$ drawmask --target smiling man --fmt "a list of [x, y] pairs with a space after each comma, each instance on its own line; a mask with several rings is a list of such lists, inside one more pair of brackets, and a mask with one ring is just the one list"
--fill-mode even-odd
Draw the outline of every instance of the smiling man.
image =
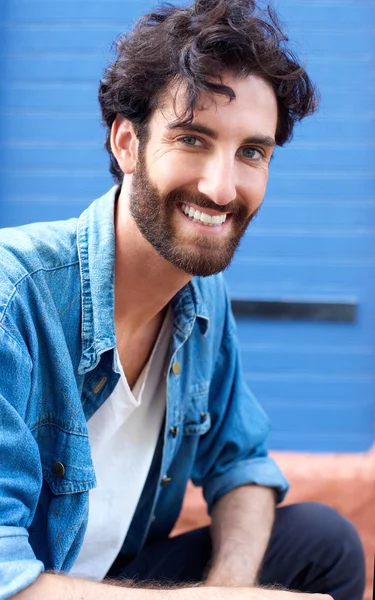
[[[313, 111], [317, 100], [307, 74], [285, 47], [285, 39], [271, 10], [262, 11], [250, 0], [198, 0], [188, 8], [165, 6], [142, 18], [131, 32], [119, 40], [117, 57], [100, 84], [99, 98], [108, 135], [106, 144], [117, 185], [96, 201], [75, 221], [30, 225], [0, 232], [0, 402], [2, 419], [0, 481], [0, 599], [77, 600], [110, 599], [285, 600], [315, 598], [361, 600], [364, 584], [363, 552], [354, 528], [332, 509], [314, 503], [275, 508], [287, 491], [287, 482], [267, 452], [268, 419], [245, 385], [239, 357], [235, 325], [221, 272], [228, 266], [244, 232], [264, 199], [272, 151], [291, 137], [294, 123]], [[203, 488], [213, 525], [170, 539], [189, 478]]]
[[228, 98], [220, 96], [214, 101], [206, 93], [200, 97], [201, 106], [189, 123], [181, 124], [177, 118], [184, 108], [185, 95], [183, 87], [178, 91], [175, 84], [165, 92], [161, 108], [156, 110], [149, 125], [147, 148], [139, 148], [132, 123], [119, 115], [112, 126], [111, 148], [123, 172], [133, 176], [132, 180], [125, 178], [122, 194], [129, 200], [119, 203], [120, 207], [129, 207], [130, 214], [141, 234], [161, 257], [188, 275], [208, 276], [221, 271], [227, 267], [240, 240], [250, 221], [256, 213], [264, 197], [268, 175], [268, 166], [276, 143], [275, 136], [278, 115], [277, 100], [271, 86], [255, 74], [241, 79], [224, 71], [222, 83], [235, 92], [235, 102], [228, 102]]

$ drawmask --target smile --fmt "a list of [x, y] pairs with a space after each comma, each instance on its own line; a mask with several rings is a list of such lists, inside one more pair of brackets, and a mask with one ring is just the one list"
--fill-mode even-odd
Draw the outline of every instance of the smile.
[[201, 223], [205, 225], [212, 226], [220, 226], [225, 222], [227, 218], [227, 214], [217, 215], [213, 216], [206, 213], [202, 211], [197, 210], [190, 206], [184, 205], [186, 204], [181, 204], [181, 209], [183, 213], [193, 221]]

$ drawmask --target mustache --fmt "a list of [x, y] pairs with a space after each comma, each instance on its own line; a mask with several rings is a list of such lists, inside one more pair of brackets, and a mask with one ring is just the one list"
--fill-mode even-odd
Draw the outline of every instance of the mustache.
[[203, 194], [189, 191], [189, 190], [178, 189], [168, 193], [166, 200], [169, 206], [175, 203], [187, 203], [195, 205], [199, 207], [211, 209], [217, 212], [226, 213], [242, 214], [245, 209], [240, 205], [232, 202], [222, 206], [215, 203]]

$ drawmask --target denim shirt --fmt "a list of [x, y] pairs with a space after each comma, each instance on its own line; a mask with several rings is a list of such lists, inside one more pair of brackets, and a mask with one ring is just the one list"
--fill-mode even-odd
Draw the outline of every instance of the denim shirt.
[[[68, 572], [78, 555], [87, 524], [89, 491], [96, 485], [86, 422], [110, 395], [119, 379], [119, 370], [115, 358], [116, 339], [114, 321], [114, 261], [115, 255], [114, 210], [117, 189], [113, 188], [89, 207], [79, 218], [59, 222], [35, 224], [0, 230], [0, 600], [10, 597], [33, 582], [44, 569]], [[173, 330], [165, 373], [167, 388], [166, 414], [150, 470], [122, 550], [129, 557], [138, 553], [144, 544], [170, 532], [179, 514], [188, 478], [203, 489], [209, 512], [220, 497], [237, 486], [253, 483], [276, 488], [280, 501], [287, 490], [287, 482], [272, 459], [267, 456], [266, 442], [269, 426], [267, 417], [244, 383], [238, 351], [235, 324], [222, 275], [193, 279], [171, 300]]]

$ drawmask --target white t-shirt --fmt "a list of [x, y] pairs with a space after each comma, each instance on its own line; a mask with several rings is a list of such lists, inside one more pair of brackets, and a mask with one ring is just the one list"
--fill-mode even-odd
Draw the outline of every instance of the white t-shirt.
[[166, 381], [163, 374], [172, 328], [169, 309], [150, 358], [131, 391], [123, 370], [120, 365], [120, 378], [114, 390], [110, 396], [88, 421], [88, 428], [91, 451], [98, 486], [89, 492], [89, 514], [87, 528], [82, 547], [69, 575], [99, 581], [103, 579], [119, 553], [125, 538], [144, 486], [155, 450], [164, 416], [166, 401]]

